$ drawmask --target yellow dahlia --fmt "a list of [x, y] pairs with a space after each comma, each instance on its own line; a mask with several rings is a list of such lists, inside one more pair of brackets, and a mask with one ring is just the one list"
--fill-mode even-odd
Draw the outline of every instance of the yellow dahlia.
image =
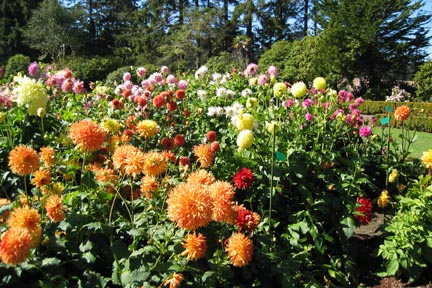
[[208, 224], [211, 220], [212, 214], [212, 208], [213, 206], [211, 197], [207, 187], [196, 183], [186, 182], [184, 183], [180, 183], [171, 190], [168, 196], [167, 203], [168, 218], [175, 223], [178, 227], [193, 231]]
[[404, 105], [397, 107], [394, 113], [394, 115], [395, 119], [399, 121], [403, 121], [408, 119], [410, 115], [410, 111], [411, 112], [409, 107], [405, 105]]
[[200, 233], [192, 233], [194, 234], [189, 234], [184, 238], [183, 243], [183, 247], [186, 249], [180, 254], [182, 255], [186, 255], [187, 259], [190, 260], [197, 260], [201, 258], [205, 255], [207, 248], [207, 244], [205, 236]]
[[156, 193], [159, 186], [156, 177], [148, 175], [145, 175], [141, 180], [140, 190], [145, 197], [150, 199], [153, 195], [153, 193]]
[[50, 184], [51, 180], [51, 175], [49, 170], [45, 168], [41, 168], [33, 173], [32, 177], [31, 182], [35, 187], [40, 188], [43, 186]]
[[97, 124], [89, 120], [83, 120], [72, 124], [70, 128], [69, 134], [74, 144], [86, 152], [92, 152], [98, 150], [102, 145], [105, 141], [105, 133], [103, 129]]
[[428, 169], [432, 169], [432, 149], [430, 149], [426, 152], [423, 152], [421, 159], [423, 163]]
[[231, 264], [237, 267], [241, 267], [246, 265], [252, 260], [253, 252], [253, 245], [251, 240], [242, 233], [234, 233], [228, 238], [226, 247], [225, 249], [227, 253], [230, 260]]
[[60, 196], [56, 195], [51, 195], [47, 200], [45, 206], [46, 211], [49, 218], [54, 222], [58, 222], [62, 221], [65, 217], [65, 216], [64, 212], [65, 208], [62, 203], [62, 199]]
[[216, 181], [216, 179], [212, 173], [208, 171], [203, 169], [200, 169], [190, 173], [187, 178], [187, 182], [196, 183], [207, 186], [210, 185]]
[[246, 130], [252, 130], [254, 126], [255, 122], [255, 120], [253, 116], [251, 114], [247, 113], [240, 113], [237, 118], [235, 123], [236, 127], [239, 131]]
[[237, 141], [237, 145], [240, 151], [250, 148], [252, 146], [254, 139], [254, 135], [251, 130], [243, 130], [238, 134]]
[[282, 129], [281, 128], [280, 124], [276, 121], [272, 121], [269, 123], [267, 123], [267, 131], [271, 134], [275, 134], [273, 133], [278, 132]]
[[395, 181], [398, 176], [398, 171], [397, 169], [393, 169], [388, 178], [388, 182], [391, 183], [395, 182]]
[[29, 115], [38, 116], [38, 110], [45, 109], [48, 101], [48, 95], [42, 82], [36, 80], [25, 76], [18, 75], [13, 78], [15, 85], [13, 90], [12, 97], [12, 101], [17, 103], [18, 105], [27, 107]]
[[380, 195], [377, 201], [377, 205], [382, 208], [387, 206], [390, 200], [390, 198], [387, 190], [383, 190]]
[[211, 166], [213, 164], [214, 156], [214, 151], [212, 150], [210, 145], [204, 144], [199, 144], [201, 145], [196, 145], [193, 147], [193, 151], [195, 156], [200, 164], [201, 167], [204, 168]]
[[232, 208], [232, 202], [234, 197], [235, 191], [233, 185], [226, 181], [217, 181], [209, 186], [210, 194], [213, 200], [213, 205], [214, 205], [212, 213], [212, 219], [216, 221], [224, 221], [229, 223], [232, 222], [233, 216], [235, 212]]
[[39, 164], [39, 157], [37, 153], [33, 148], [22, 145], [19, 145], [9, 152], [9, 167], [13, 173], [23, 176], [28, 175], [38, 170]]
[[37, 210], [33, 208], [27, 206], [23, 206], [25, 207], [20, 207], [16, 208], [11, 212], [9, 217], [7, 221], [7, 225], [10, 229], [15, 228], [22, 228], [27, 230], [32, 238], [32, 247], [36, 247], [39, 243], [42, 231], [40, 220], [40, 216]]
[[107, 132], [114, 134], [117, 134], [120, 130], [120, 125], [118, 121], [114, 119], [105, 119], [101, 124], [102, 128]]
[[296, 98], [301, 98], [306, 94], [307, 90], [306, 84], [303, 82], [295, 82], [291, 87], [290, 91], [292, 95]]
[[326, 79], [322, 77], [317, 77], [313, 80], [313, 84], [312, 87], [318, 90], [321, 90], [326, 89], [327, 86]]
[[156, 151], [152, 151], [145, 153], [145, 158], [144, 162], [143, 169], [144, 174], [152, 176], [157, 176], [163, 173], [167, 170], [168, 164], [168, 160], [164, 154], [165, 153], [154, 152]]
[[0, 242], [0, 259], [3, 263], [8, 264], [14, 265], [24, 261], [29, 255], [32, 247], [32, 237], [27, 229], [20, 228], [11, 228], [5, 232]]
[[39, 154], [40, 158], [46, 167], [49, 168], [54, 164], [55, 160], [55, 151], [53, 148], [49, 147], [42, 147]]
[[279, 82], [280, 83], [275, 83], [273, 87], [273, 92], [276, 97], [280, 97], [284, 95], [287, 91], [287, 85], [286, 87], [285, 83]]
[[143, 121], [138, 122], [136, 128], [136, 130], [140, 137], [149, 138], [150, 138], [156, 135], [159, 131], [159, 127], [157, 123], [155, 121], [151, 120], [141, 120]]

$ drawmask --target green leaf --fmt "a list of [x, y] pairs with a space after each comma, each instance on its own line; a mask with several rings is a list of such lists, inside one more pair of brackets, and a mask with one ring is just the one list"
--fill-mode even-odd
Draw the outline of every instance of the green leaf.
[[112, 243], [111, 249], [113, 253], [118, 259], [125, 258], [129, 257], [130, 253], [129, 249], [128, 251], [128, 247], [123, 241], [117, 240]]
[[347, 239], [351, 238], [354, 232], [355, 224], [355, 223], [354, 219], [350, 217], [346, 217], [340, 222], [342, 226], [342, 229], [344, 233], [347, 238]]
[[61, 262], [58, 258], [54, 257], [50, 257], [48, 258], [44, 258], [42, 261], [41, 267], [42, 265], [42, 267], [51, 266], [55, 266], [60, 264]]
[[399, 268], [399, 262], [396, 260], [391, 260], [386, 266], [386, 271], [387, 275], [391, 276], [396, 274]]

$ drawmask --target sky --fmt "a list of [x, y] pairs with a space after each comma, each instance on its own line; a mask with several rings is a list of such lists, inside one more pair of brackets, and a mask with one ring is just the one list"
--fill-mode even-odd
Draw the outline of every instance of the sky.
[[[426, 13], [428, 13], [432, 14], [432, 0], [425, 0], [425, 5], [423, 9]], [[429, 59], [432, 59], [432, 38], [430, 41], [430, 45], [427, 50], [429, 54]], [[427, 24], [427, 28], [429, 29], [429, 36], [432, 36], [432, 20], [431, 22]]]

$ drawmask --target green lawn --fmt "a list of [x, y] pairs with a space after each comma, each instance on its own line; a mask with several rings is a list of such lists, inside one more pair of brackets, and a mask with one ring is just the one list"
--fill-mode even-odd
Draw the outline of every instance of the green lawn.
[[[420, 132], [416, 132], [416, 137], [415, 142], [411, 145], [410, 149], [411, 153], [410, 156], [417, 158], [420, 158], [424, 152], [430, 149], [432, 149], [432, 133]], [[400, 140], [399, 136], [401, 133], [401, 129], [393, 128], [391, 128], [391, 134], [392, 136], [395, 140], [400, 142]], [[375, 127], [373, 130], [375, 134], [380, 135], [381, 135], [381, 127]], [[412, 134], [415, 131], [411, 131]]]

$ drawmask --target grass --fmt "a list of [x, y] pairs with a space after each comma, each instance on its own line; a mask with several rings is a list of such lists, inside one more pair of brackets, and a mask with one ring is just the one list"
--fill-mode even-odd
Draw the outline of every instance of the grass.
[[[432, 148], [432, 133], [420, 132], [416, 132], [416, 136], [415, 141], [410, 147], [410, 156], [415, 158], [419, 158], [422, 156], [423, 152], [427, 151]], [[395, 128], [391, 128], [391, 134], [394, 140], [400, 142], [400, 139], [401, 140], [399, 136], [401, 133], [401, 129]], [[375, 127], [373, 130], [374, 134], [381, 135], [381, 127]], [[414, 131], [410, 131], [410, 135], [415, 132]]]

